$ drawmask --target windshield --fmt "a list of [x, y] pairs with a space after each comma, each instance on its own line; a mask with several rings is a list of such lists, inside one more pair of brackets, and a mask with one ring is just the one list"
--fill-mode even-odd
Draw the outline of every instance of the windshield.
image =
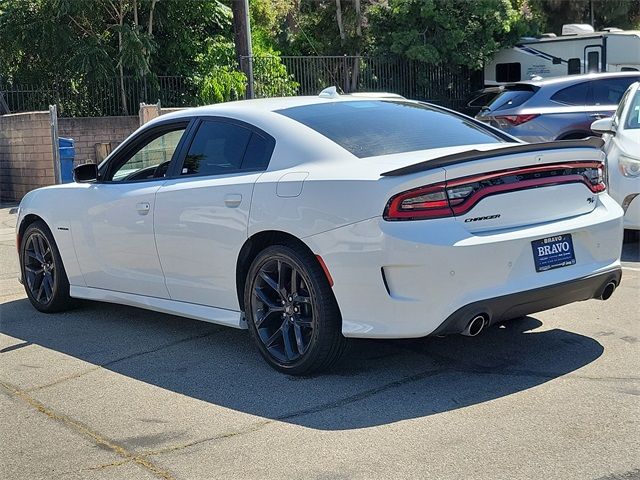
[[516, 86], [514, 87], [508, 87], [500, 93], [493, 100], [485, 109], [489, 111], [497, 111], [510, 109], [521, 105], [534, 95], [535, 91], [533, 87], [525, 86]]
[[625, 129], [640, 129], [640, 88], [636, 90], [636, 92], [631, 100], [627, 117], [625, 124]]
[[277, 112], [307, 126], [320, 133], [360, 158], [406, 152], [453, 146], [505, 142], [499, 136], [463, 117], [422, 104], [398, 101], [371, 100], [373, 101], [347, 101], [323, 103], [282, 109]]

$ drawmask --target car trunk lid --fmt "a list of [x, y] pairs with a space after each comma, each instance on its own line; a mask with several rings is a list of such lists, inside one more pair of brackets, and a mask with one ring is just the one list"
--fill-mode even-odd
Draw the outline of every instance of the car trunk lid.
[[[398, 169], [384, 174], [389, 176], [412, 175], [435, 168], [442, 168], [445, 172], [445, 182], [439, 186], [446, 190], [448, 208], [456, 219], [471, 233], [537, 224], [584, 214], [594, 210], [597, 202], [596, 194], [604, 189], [602, 181], [602, 153], [598, 148], [603, 142], [599, 139], [594, 138], [586, 140], [513, 145], [489, 151], [469, 151], [443, 157]], [[405, 198], [404, 202], [407, 206], [410, 201]]]

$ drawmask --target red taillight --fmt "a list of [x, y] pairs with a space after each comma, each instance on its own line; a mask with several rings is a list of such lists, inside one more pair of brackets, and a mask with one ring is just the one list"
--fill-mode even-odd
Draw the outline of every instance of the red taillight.
[[463, 215], [470, 211], [476, 204], [484, 198], [491, 195], [547, 186], [572, 183], [583, 183], [595, 194], [607, 189], [603, 181], [603, 163], [591, 161], [589, 162], [570, 162], [518, 168], [487, 173], [455, 179], [445, 182], [417, 188], [400, 193], [392, 197], [387, 204], [383, 216], [384, 220], [414, 220], [439, 218]]
[[498, 121], [501, 120], [513, 126], [520, 125], [529, 121], [537, 117], [539, 114], [527, 114], [525, 115], [511, 115], [497, 116], [494, 118]]
[[448, 217], [453, 215], [446, 192], [445, 183], [441, 183], [414, 189], [400, 193], [391, 198], [387, 205], [383, 216], [387, 220], [411, 220]]

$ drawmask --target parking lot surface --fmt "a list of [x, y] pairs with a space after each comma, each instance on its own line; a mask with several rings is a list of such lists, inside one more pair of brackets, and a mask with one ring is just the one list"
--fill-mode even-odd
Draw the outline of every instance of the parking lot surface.
[[310, 378], [289, 377], [270, 370], [250, 343], [247, 332], [133, 308], [99, 303], [83, 303], [71, 312], [45, 316], [31, 307], [17, 278], [14, 215], [6, 207], [0, 210], [0, 400], [2, 411], [0, 434], [0, 479], [214, 479], [376, 479], [380, 478], [495, 479], [640, 479], [640, 262], [637, 242], [624, 245], [623, 283], [608, 302], [589, 300], [492, 327], [474, 339], [460, 336], [397, 341], [354, 341], [340, 364], [330, 373]]

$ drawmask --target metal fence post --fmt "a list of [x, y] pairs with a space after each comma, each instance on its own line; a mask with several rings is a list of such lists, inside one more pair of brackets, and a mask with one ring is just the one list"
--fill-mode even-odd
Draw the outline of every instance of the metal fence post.
[[58, 132], [58, 128], [57, 105], [50, 105], [49, 108], [51, 133], [53, 161], [54, 179], [56, 184], [62, 184], [61, 173], [60, 156], [59, 147]]

